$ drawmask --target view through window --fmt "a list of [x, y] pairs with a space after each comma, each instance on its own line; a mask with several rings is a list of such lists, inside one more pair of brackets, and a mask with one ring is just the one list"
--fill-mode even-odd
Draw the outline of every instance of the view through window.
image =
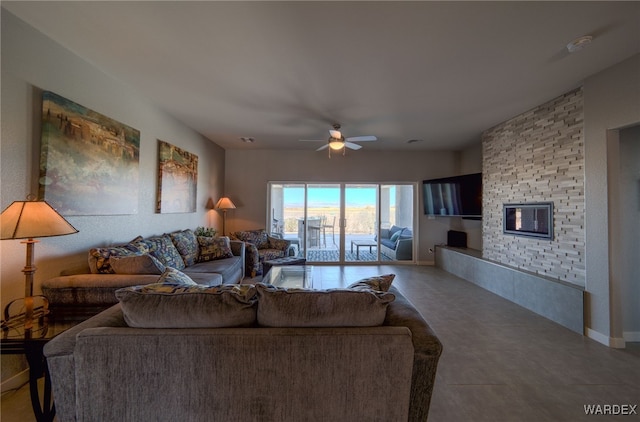
[[414, 203], [415, 188], [414, 184], [298, 183], [283, 183], [271, 182], [269, 186], [270, 215], [268, 216], [273, 234], [292, 241], [297, 255], [306, 258], [308, 263], [316, 263], [413, 261]]

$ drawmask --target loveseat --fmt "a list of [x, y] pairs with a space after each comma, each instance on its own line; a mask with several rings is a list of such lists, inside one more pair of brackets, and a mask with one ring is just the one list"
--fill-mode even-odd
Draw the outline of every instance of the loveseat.
[[210, 237], [196, 236], [193, 230], [187, 229], [166, 234], [144, 238], [139, 236], [124, 245], [91, 248], [88, 253], [88, 268], [64, 272], [59, 276], [46, 280], [42, 284], [42, 291], [49, 301], [49, 306], [54, 315], [92, 315], [117, 303], [115, 292], [119, 288], [156, 282], [166, 268], [174, 268], [185, 273], [198, 284], [209, 286], [239, 283], [244, 279], [245, 247], [244, 242], [231, 240], [227, 237]]
[[263, 229], [256, 229], [258, 230], [237, 231], [230, 234], [231, 239], [233, 239], [245, 242], [246, 247], [245, 256], [245, 275], [252, 278], [258, 275], [265, 275], [263, 268], [263, 262], [294, 255], [295, 251], [291, 246], [292, 242], [268, 233]]
[[[442, 350], [441, 343], [417, 310], [392, 286], [387, 293], [361, 292], [338, 292], [337, 297], [347, 294], [346, 303], [332, 302], [335, 293], [322, 292], [288, 291], [270, 285], [243, 285], [212, 288], [243, 295], [243, 305], [232, 311], [230, 298], [221, 302], [218, 316], [210, 320], [194, 315], [197, 308], [211, 310], [217, 306], [192, 306], [161, 309], [177, 297], [160, 293], [148, 307], [141, 306], [142, 290], [152, 288], [148, 286], [119, 290], [122, 302], [59, 335], [46, 345], [44, 351], [48, 363], [59, 421], [239, 421], [283, 422], [292, 421], [402, 421], [423, 422], [427, 420], [438, 360]], [[307, 294], [334, 312], [343, 311], [337, 320], [329, 314], [329, 325], [312, 321], [320, 307], [306, 304]], [[356, 310], [344, 304], [361, 303], [363, 299], [375, 302], [375, 309], [368, 311], [368, 302]], [[368, 322], [358, 319], [358, 314], [366, 318], [376, 314], [379, 321]], [[190, 320], [197, 320], [196, 328], [179, 328]], [[251, 289], [258, 291], [255, 301], [246, 300]], [[205, 304], [199, 299], [194, 302], [183, 292], [187, 302]], [[216, 293], [206, 297], [204, 301], [216, 299]], [[195, 288], [174, 286], [175, 291]], [[237, 317], [239, 327], [229, 323]]]
[[413, 236], [412, 231], [408, 228], [399, 227], [394, 225], [388, 229], [381, 229], [380, 236], [380, 241], [381, 253], [394, 260], [412, 260], [413, 242]]

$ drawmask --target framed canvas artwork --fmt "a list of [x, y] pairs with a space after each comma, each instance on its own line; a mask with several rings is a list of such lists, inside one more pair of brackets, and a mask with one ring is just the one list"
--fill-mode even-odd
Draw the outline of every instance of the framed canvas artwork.
[[138, 188], [139, 166], [140, 131], [103, 115], [51, 92], [45, 91], [42, 95], [42, 130], [39, 181], [39, 197], [47, 201], [60, 213], [67, 216], [136, 214], [138, 210]]
[[192, 213], [196, 211], [196, 203], [198, 168], [198, 158], [197, 156], [169, 143], [159, 140], [159, 169], [157, 195], [157, 213]]

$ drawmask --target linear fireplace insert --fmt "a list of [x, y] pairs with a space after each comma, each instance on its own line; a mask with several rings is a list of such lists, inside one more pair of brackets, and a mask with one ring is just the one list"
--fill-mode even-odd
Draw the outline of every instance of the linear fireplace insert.
[[537, 203], [503, 204], [503, 233], [521, 236], [533, 237], [553, 240], [553, 202], [539, 202]]

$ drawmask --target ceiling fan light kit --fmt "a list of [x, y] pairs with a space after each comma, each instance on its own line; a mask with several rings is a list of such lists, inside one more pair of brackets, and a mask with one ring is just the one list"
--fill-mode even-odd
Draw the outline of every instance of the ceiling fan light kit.
[[329, 141], [329, 145], [330, 149], [337, 150], [344, 149], [345, 145], [344, 139], [330, 138]]
[[331, 150], [338, 151], [342, 150], [344, 156], [347, 148], [357, 150], [362, 148], [362, 146], [353, 142], [375, 141], [378, 139], [374, 136], [362, 136], [345, 138], [340, 131], [341, 125], [335, 122], [332, 129], [329, 130], [330, 136], [326, 144], [316, 150], [319, 151], [329, 148], [329, 159], [331, 156]]

